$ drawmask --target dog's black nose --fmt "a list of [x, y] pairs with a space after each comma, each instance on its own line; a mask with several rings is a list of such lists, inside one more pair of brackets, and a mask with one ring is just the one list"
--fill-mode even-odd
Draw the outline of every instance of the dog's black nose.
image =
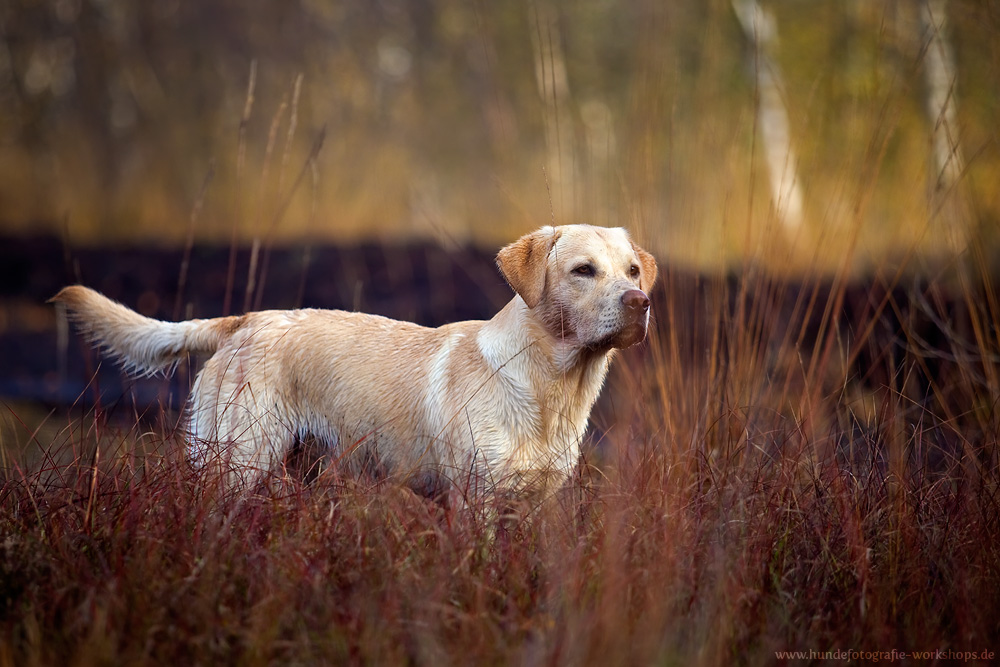
[[624, 292], [621, 297], [621, 302], [627, 309], [645, 312], [648, 310], [650, 303], [648, 297], [642, 290], [632, 289]]

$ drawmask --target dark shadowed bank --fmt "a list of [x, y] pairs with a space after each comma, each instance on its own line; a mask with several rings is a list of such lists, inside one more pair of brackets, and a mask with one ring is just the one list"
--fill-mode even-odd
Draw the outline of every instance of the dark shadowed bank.
[[1000, 475], [998, 466], [1000, 341], [996, 283], [977, 263], [930, 278], [890, 273], [857, 281], [777, 279], [751, 270], [737, 276], [696, 275], [665, 266], [654, 296], [654, 331], [646, 344], [622, 354], [597, 410], [579, 475], [548, 508], [520, 508], [528, 519], [497, 529], [484, 503], [443, 507], [382, 482], [328, 474], [308, 486], [293, 475], [274, 493], [227, 500], [188, 467], [174, 426], [190, 373], [184, 368], [174, 380], [125, 381], [65, 328], [44, 301], [66, 282], [82, 281], [149, 315], [164, 318], [213, 316], [252, 308], [325, 307], [355, 308], [429, 324], [489, 316], [511, 296], [487, 253], [422, 245], [274, 249], [259, 256], [267, 275], [248, 290], [249, 249], [239, 249], [230, 281], [228, 247], [163, 252], [148, 248], [66, 249], [56, 240], [0, 242], [0, 391], [4, 396], [0, 506], [0, 664], [331, 664], [774, 664], [777, 651], [996, 651], [1000, 646]]

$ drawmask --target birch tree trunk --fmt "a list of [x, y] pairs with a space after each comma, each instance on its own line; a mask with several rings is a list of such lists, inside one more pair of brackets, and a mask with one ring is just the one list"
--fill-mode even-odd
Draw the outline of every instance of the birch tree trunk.
[[963, 249], [968, 239], [968, 221], [957, 187], [965, 166], [959, 142], [956, 95], [957, 72], [952, 49], [946, 31], [946, 0], [919, 0], [920, 22], [925, 50], [923, 63], [926, 86], [926, 111], [932, 126], [932, 150], [935, 173], [932, 184], [931, 207], [934, 212], [939, 212], [947, 228], [950, 242], [955, 250]]
[[778, 218], [788, 236], [795, 236], [801, 228], [803, 220], [803, 198], [797, 172], [797, 159], [792, 145], [789, 119], [782, 93], [783, 84], [781, 72], [772, 56], [772, 50], [777, 41], [777, 31], [773, 17], [763, 9], [757, 0], [732, 0], [732, 6], [744, 33], [752, 48], [751, 65], [757, 88], [757, 122], [767, 164], [772, 200]]

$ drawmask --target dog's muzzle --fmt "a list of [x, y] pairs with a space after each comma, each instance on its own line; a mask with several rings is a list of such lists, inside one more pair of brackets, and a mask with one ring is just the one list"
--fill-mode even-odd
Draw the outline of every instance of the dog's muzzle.
[[648, 297], [643, 291], [636, 289], [631, 289], [622, 293], [620, 298], [623, 310], [623, 327], [615, 337], [613, 346], [619, 348], [625, 348], [643, 341], [646, 337], [648, 317], [650, 302]]

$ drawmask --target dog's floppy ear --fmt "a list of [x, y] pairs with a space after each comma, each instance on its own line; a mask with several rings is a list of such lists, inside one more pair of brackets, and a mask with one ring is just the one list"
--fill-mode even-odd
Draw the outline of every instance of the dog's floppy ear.
[[644, 292], [648, 294], [654, 283], [658, 272], [657, 265], [655, 259], [651, 254], [632, 242], [631, 244], [641, 266], [640, 289]]
[[556, 229], [547, 226], [522, 237], [499, 251], [496, 260], [499, 269], [504, 277], [517, 294], [520, 295], [529, 308], [535, 307], [541, 299], [544, 292], [547, 258], [560, 234]]

